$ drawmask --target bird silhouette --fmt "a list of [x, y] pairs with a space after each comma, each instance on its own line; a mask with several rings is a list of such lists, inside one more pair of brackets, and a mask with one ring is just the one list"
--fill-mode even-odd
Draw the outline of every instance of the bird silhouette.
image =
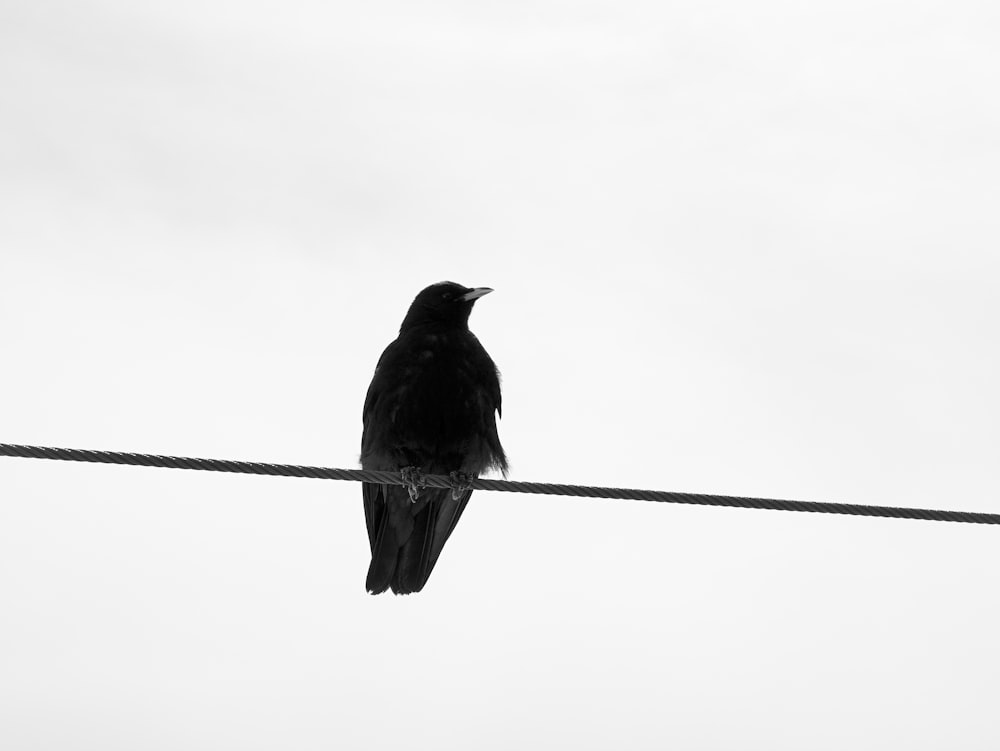
[[[365, 588], [375, 595], [390, 589], [398, 595], [421, 591], [471, 496], [470, 482], [488, 470], [500, 470], [506, 476], [507, 460], [498, 437], [496, 419], [502, 413], [499, 374], [491, 358], [467, 325], [475, 301], [493, 290], [486, 287], [470, 288], [451, 282], [440, 282], [423, 289], [410, 304], [397, 338], [385, 349], [377, 364], [364, 404], [361, 461], [363, 469], [400, 471], [407, 485], [363, 483], [365, 514], [372, 555]], [[420, 474], [451, 474], [455, 487], [447, 489], [420, 488]]]

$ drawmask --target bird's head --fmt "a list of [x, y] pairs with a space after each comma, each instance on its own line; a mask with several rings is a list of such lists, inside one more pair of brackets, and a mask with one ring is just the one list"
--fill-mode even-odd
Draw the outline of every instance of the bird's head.
[[493, 291], [489, 287], [468, 288], [453, 282], [446, 281], [430, 285], [419, 293], [412, 303], [401, 326], [401, 332], [414, 327], [427, 324], [441, 324], [447, 326], [466, 327], [475, 300]]

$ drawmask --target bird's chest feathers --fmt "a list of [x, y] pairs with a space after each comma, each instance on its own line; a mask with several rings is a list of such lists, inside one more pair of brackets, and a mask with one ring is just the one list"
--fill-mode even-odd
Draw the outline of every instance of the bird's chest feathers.
[[481, 369], [475, 340], [467, 341], [454, 335], [436, 334], [427, 334], [410, 341], [405, 356], [405, 364], [400, 373], [400, 378], [396, 386], [401, 397], [423, 397], [441, 393], [452, 396], [453, 400], [463, 396], [470, 389], [475, 387], [477, 377]]
[[491, 362], [471, 333], [452, 334], [425, 333], [402, 342], [395, 365], [387, 370], [392, 373], [391, 383], [386, 384], [386, 397], [381, 406], [394, 430], [401, 435], [433, 435], [441, 440], [458, 439], [481, 426], [486, 414], [490, 414], [487, 392], [489, 380], [496, 377]]

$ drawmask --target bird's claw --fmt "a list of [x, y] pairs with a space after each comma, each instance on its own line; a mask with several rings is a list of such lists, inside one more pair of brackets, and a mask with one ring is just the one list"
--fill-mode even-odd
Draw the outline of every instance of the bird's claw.
[[452, 491], [451, 495], [453, 500], [457, 500], [468, 491], [472, 489], [472, 483], [475, 478], [463, 472], [453, 471], [448, 474], [452, 482]]
[[400, 473], [404, 485], [407, 489], [411, 503], [416, 503], [420, 494], [420, 489], [426, 487], [423, 473], [419, 467], [411, 466], [401, 468]]

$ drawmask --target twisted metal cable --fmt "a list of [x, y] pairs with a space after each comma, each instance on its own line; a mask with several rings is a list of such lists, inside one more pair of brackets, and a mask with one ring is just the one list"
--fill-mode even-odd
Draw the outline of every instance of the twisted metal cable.
[[[1000, 524], [1000, 514], [853, 504], [786, 500], [617, 488], [595, 487], [486, 479], [475, 479], [470, 487], [477, 490], [647, 501], [697, 505], [790, 511], [983, 524]], [[237, 473], [368, 482], [399, 485], [406, 484], [398, 472], [346, 469], [170, 456], [6, 444], [0, 444], [0, 456], [129, 465]], [[422, 475], [422, 485], [438, 488], [452, 488], [456, 484], [448, 475]]]

